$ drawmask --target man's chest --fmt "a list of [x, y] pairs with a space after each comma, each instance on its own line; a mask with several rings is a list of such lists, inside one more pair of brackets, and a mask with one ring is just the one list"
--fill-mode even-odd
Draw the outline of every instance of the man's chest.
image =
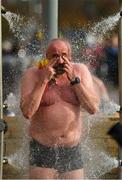
[[66, 101], [64, 102], [70, 103], [76, 105], [74, 104], [78, 104], [78, 101], [74, 91], [73, 90], [70, 86], [70, 85], [65, 86], [51, 85], [53, 86], [49, 86], [46, 88], [41, 101], [41, 105], [43, 105], [48, 106], [56, 103], [62, 101]]

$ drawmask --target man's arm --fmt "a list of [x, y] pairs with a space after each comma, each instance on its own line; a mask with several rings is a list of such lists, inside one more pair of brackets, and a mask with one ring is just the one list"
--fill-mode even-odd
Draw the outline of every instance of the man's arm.
[[41, 79], [38, 81], [36, 81], [36, 76], [37, 76], [33, 70], [27, 70], [27, 71], [22, 78], [21, 85], [21, 97], [20, 106], [24, 116], [29, 119], [31, 119], [31, 118], [35, 113], [38, 109], [44, 92], [46, 86], [48, 81], [42, 81]]
[[64, 58], [65, 62], [65, 69], [67, 76], [69, 80], [70, 81], [74, 79], [75, 77], [79, 77], [81, 82], [74, 85], [71, 87], [73, 88], [80, 103], [88, 112], [92, 114], [96, 112], [98, 108], [99, 104], [99, 98], [95, 92], [93, 85], [93, 82], [92, 77], [86, 65], [82, 64], [74, 64], [70, 62], [67, 58]]
[[[34, 70], [34, 68], [30, 68], [25, 74], [22, 79], [21, 86], [21, 99], [20, 106], [24, 116], [27, 118], [31, 119], [32, 117], [38, 109], [44, 92], [47, 84], [51, 79], [54, 76], [55, 72], [53, 68], [53, 65], [57, 62], [52, 59], [51, 59], [48, 64], [48, 65], [45, 66], [43, 70], [39, 70]], [[40, 73], [39, 71], [40, 71], [42, 72]]]
[[80, 103], [89, 113], [94, 114], [98, 109], [99, 105], [99, 101], [100, 101], [98, 96], [97, 95], [97, 94], [94, 89], [93, 84], [92, 76], [91, 75], [87, 67], [83, 64], [79, 64], [78, 67], [79, 65], [78, 70], [79, 68], [78, 73], [78, 75], [80, 79], [81, 82], [78, 84], [73, 85], [72, 88], [73, 88]]

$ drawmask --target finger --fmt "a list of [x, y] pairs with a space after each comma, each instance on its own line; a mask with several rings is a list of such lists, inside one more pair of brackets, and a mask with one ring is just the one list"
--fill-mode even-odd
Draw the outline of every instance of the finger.
[[71, 68], [72, 64], [67, 60], [65, 60], [65, 64], [68, 64]]
[[69, 73], [71, 71], [70, 68], [65, 67], [64, 70], [65, 72]]
[[69, 69], [65, 68], [64, 69], [65, 72], [69, 72]]
[[57, 60], [53, 59], [50, 59], [48, 65], [52, 67], [57, 63]]
[[72, 64], [71, 63], [67, 57], [63, 56], [63, 60], [68, 64]]
[[73, 70], [72, 67], [71, 67], [68, 65], [67, 64], [64, 68], [64, 71], [68, 73], [69, 74], [73, 74]]
[[52, 68], [53, 76], [56, 77], [56, 72], [54, 68]]
[[69, 80], [71, 80], [72, 79], [68, 69], [66, 68], [64, 68], [65, 71]]
[[68, 68], [68, 69], [73, 67], [70, 65], [72, 64], [64, 64], [64, 67]]
[[55, 68], [49, 67], [49, 71], [53, 74], [55, 74], [56, 73], [54, 69]]

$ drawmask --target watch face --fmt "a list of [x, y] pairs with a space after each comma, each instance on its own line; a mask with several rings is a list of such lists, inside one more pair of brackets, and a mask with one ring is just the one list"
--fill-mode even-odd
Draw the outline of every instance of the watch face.
[[76, 77], [75, 81], [76, 79], [76, 83], [80, 83], [80, 78], [78, 77]]
[[79, 84], [80, 82], [80, 78], [78, 77], [74, 77], [76, 78], [69, 83], [72, 85]]
[[57, 64], [52, 68], [54, 68], [57, 75], [60, 75], [65, 73], [64, 68], [64, 64]]

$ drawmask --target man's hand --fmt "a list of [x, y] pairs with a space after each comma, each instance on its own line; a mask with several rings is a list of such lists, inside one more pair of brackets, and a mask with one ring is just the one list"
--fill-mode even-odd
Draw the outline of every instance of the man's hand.
[[42, 74], [42, 80], [45, 80], [50, 81], [54, 76], [55, 75], [55, 71], [53, 67], [55, 65], [56, 61], [57, 60], [52, 59], [50, 60], [49, 61], [49, 62], [45, 67]]
[[68, 58], [64, 57], [63, 58], [65, 62], [64, 69], [66, 73], [69, 80], [70, 81], [75, 77], [74, 70], [73, 66], [71, 62]]

